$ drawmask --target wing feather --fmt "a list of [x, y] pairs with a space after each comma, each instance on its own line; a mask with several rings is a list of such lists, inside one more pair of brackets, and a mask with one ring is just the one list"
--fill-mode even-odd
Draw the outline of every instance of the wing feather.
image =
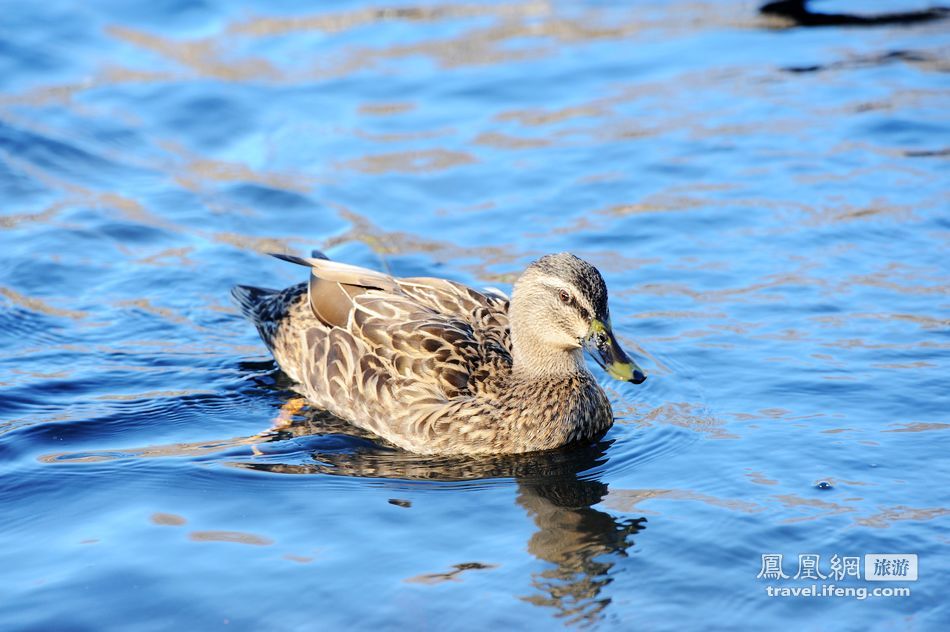
[[511, 365], [506, 298], [484, 294], [448, 280], [425, 278], [397, 279], [382, 273], [324, 259], [275, 254], [279, 258], [311, 269], [306, 295], [301, 294], [285, 320], [304, 335], [297, 339], [302, 346], [299, 372], [310, 399], [350, 419], [359, 418], [362, 425], [382, 436], [412, 434], [412, 429], [395, 427], [408, 422], [432, 432], [432, 424], [414, 414], [400, 421], [394, 417], [381, 418], [379, 411], [411, 407], [414, 412], [428, 407], [441, 412], [449, 402], [490, 391], [492, 375], [506, 374]]

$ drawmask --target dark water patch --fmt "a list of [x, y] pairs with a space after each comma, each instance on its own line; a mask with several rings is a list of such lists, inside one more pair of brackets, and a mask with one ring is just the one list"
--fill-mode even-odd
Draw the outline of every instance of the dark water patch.
[[43, 170], [64, 178], [97, 186], [105, 186], [120, 179], [143, 178], [148, 172], [117, 163], [68, 142], [29, 131], [0, 122], [0, 149]]
[[[88, 49], [95, 45], [94, 20], [88, 13], [68, 7], [46, 5], [30, 13], [10, 11], [0, 28], [5, 55], [0, 55], [5, 72], [0, 72], [0, 81], [11, 88], [46, 84], [59, 80], [69, 80], [77, 71], [82, 73], [81, 55], [77, 55], [77, 49]], [[67, 52], [59, 45], [64, 42], [70, 42], [73, 48]]]
[[798, 73], [803, 73], [850, 69], [854, 68], [879, 66], [887, 64], [900, 62], [911, 63], [934, 63], [940, 59], [927, 52], [902, 50], [898, 50], [866, 57], [862, 57], [820, 65], [787, 67], [783, 69], [789, 72]]
[[195, 2], [183, 0], [159, 0], [146, 6], [131, 7], [122, 2], [105, 1], [96, 3], [103, 10], [107, 11], [112, 19], [119, 22], [142, 25], [152, 30], [166, 30], [179, 34], [182, 30], [199, 29], [218, 16], [214, 9], [220, 9], [216, 3], [202, 0]]
[[[8, 201], [5, 207], [3, 216], [0, 216], [0, 229], [8, 229], [23, 223], [44, 219], [53, 212], [28, 212], [36, 208], [42, 208], [44, 202], [49, 202], [51, 197], [47, 188], [38, 180], [32, 177], [0, 156], [0, 190]], [[19, 215], [13, 215], [12, 210], [23, 210]]]
[[923, 157], [941, 157], [950, 155], [950, 148], [941, 148], [943, 149], [925, 150], [908, 150], [903, 153], [908, 157], [916, 158]]
[[[6, 440], [19, 442], [41, 452], [52, 447], [61, 448], [69, 445], [74, 453], [76, 447], [105, 441], [110, 444], [119, 441], [124, 444], [134, 442], [136, 437], [149, 434], [149, 428], [161, 427], [160, 435], [169, 435], [190, 424], [195, 431], [201, 426], [193, 426], [203, 418], [224, 416], [244, 419], [247, 403], [232, 397], [209, 393], [168, 393], [163, 397], [148, 396], [86, 404], [71, 411], [68, 419], [39, 420], [28, 425], [16, 426], [5, 433]], [[171, 447], [156, 446], [131, 450], [131, 452], [184, 453], [188, 451]], [[88, 460], [92, 453], [83, 452], [81, 459]], [[200, 450], [205, 446], [203, 442], [194, 447]]]
[[232, 190], [233, 195], [247, 205], [256, 208], [267, 208], [280, 211], [288, 211], [314, 209], [315, 205], [313, 201], [302, 195], [292, 192], [251, 184], [237, 185]]
[[[38, 306], [52, 316], [37, 313], [31, 310], [14, 307], [3, 309], [0, 314], [0, 339], [5, 339], [9, 342], [28, 340], [33, 344], [42, 344], [57, 345], [71, 340], [71, 336], [65, 331], [71, 328], [60, 319], [54, 316], [64, 313], [70, 314], [70, 310], [62, 310], [47, 305], [39, 301], [34, 302], [9, 289], [10, 294], [4, 296], [15, 296], [21, 302]], [[0, 293], [4, 292], [7, 288], [0, 288]], [[83, 312], [71, 312], [76, 315]]]
[[96, 231], [119, 243], [131, 248], [148, 244], [169, 242], [174, 241], [174, 237], [169, 232], [150, 226], [125, 222], [113, 222], [100, 225]]
[[15, 41], [5, 39], [0, 44], [0, 58], [4, 62], [0, 68], [4, 77], [13, 77], [19, 72], [36, 73], [44, 73], [57, 70], [63, 62], [62, 58], [58, 58], [50, 51], [38, 50]]
[[625, 428], [615, 428], [610, 436], [617, 436], [618, 449], [612, 453], [604, 471], [615, 478], [633, 472], [640, 466], [648, 463], [685, 450], [687, 446], [699, 439], [696, 435], [675, 426], [663, 426], [644, 432], [632, 433]]
[[860, 127], [860, 135], [866, 136], [903, 145], [927, 145], [933, 138], [943, 136], [948, 129], [945, 125], [917, 120], [904, 119], [897, 117], [882, 117], [874, 117], [869, 121], [865, 121]]
[[194, 145], [194, 149], [215, 149], [232, 143], [240, 138], [245, 131], [254, 127], [253, 111], [247, 108], [240, 102], [213, 95], [192, 94], [183, 99], [180, 90], [169, 93], [169, 101], [163, 109], [165, 113], [162, 125], [166, 132], [185, 138]]

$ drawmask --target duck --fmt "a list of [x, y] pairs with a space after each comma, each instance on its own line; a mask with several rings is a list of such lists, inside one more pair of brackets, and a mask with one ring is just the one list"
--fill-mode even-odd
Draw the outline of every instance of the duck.
[[611, 328], [606, 282], [595, 266], [570, 253], [547, 254], [529, 264], [515, 282], [510, 299], [497, 289], [480, 291], [449, 279], [424, 277], [398, 278], [378, 271], [332, 260], [317, 250], [308, 257], [273, 252], [278, 259], [309, 268], [309, 280], [282, 290], [236, 285], [231, 292], [242, 312], [253, 324], [281, 370], [295, 383], [293, 388], [314, 405], [408, 452], [435, 455], [474, 455], [527, 453], [598, 441], [614, 423], [610, 400], [586, 364], [584, 350], [614, 379], [641, 385], [647, 376], [622, 348]]
[[791, 20], [795, 26], [812, 27], [837, 26], [869, 26], [906, 25], [930, 22], [950, 17], [950, 8], [939, 6], [916, 10], [867, 15], [814, 12], [807, 6], [809, 0], [777, 0], [760, 6], [759, 12], [764, 15], [781, 17]]

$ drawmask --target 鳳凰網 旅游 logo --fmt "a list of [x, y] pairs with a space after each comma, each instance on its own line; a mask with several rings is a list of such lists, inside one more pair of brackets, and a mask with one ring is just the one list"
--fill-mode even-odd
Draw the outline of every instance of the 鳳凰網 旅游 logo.
[[[918, 554], [904, 553], [891, 553], [852, 555], [835, 554], [823, 556], [815, 553], [797, 554], [797, 562], [780, 553], [762, 553], [757, 579], [773, 582], [766, 586], [766, 594], [771, 597], [851, 597], [864, 600], [869, 597], [902, 597], [910, 595], [910, 587], [895, 587], [876, 585], [869, 587], [863, 582], [912, 582], [918, 579]], [[802, 586], [802, 580], [812, 582]], [[844, 585], [833, 583], [841, 581]]]
[[917, 581], [917, 554], [868, 554], [864, 556], [865, 562], [865, 581]]

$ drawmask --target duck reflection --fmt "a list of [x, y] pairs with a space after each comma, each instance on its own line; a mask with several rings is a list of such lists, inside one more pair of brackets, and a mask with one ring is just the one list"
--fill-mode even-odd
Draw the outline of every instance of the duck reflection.
[[[474, 481], [484, 479], [513, 478], [518, 486], [517, 502], [527, 513], [537, 527], [527, 543], [528, 552], [549, 566], [532, 574], [532, 584], [539, 592], [522, 598], [536, 605], [554, 608], [566, 621], [583, 624], [595, 622], [611, 600], [602, 591], [611, 581], [610, 570], [634, 543], [630, 537], [645, 528], [646, 518], [619, 518], [595, 508], [607, 495], [608, 485], [598, 479], [597, 469], [606, 462], [606, 451], [612, 441], [603, 441], [593, 445], [530, 454], [489, 457], [439, 457], [415, 455], [381, 446], [376, 442], [352, 437], [354, 427], [325, 413], [308, 412], [281, 426], [268, 441], [318, 435], [320, 443], [337, 449], [316, 449], [312, 454], [314, 462], [303, 464], [256, 462], [233, 463], [242, 468], [289, 474], [321, 474], [417, 481]], [[332, 436], [337, 432], [350, 436], [340, 440], [344, 447], [336, 447]]]
[[575, 476], [574, 480], [564, 479], [547, 483], [519, 483], [518, 503], [526, 509], [538, 528], [528, 542], [528, 551], [536, 557], [550, 563], [552, 567], [533, 575], [533, 585], [542, 593], [524, 598], [538, 605], [554, 607], [572, 623], [593, 622], [610, 602], [610, 597], [602, 596], [601, 591], [612, 581], [609, 575], [617, 556], [626, 557], [626, 551], [632, 544], [630, 537], [645, 528], [646, 518], [620, 519], [592, 507], [607, 495], [607, 485], [597, 480], [581, 480]]

